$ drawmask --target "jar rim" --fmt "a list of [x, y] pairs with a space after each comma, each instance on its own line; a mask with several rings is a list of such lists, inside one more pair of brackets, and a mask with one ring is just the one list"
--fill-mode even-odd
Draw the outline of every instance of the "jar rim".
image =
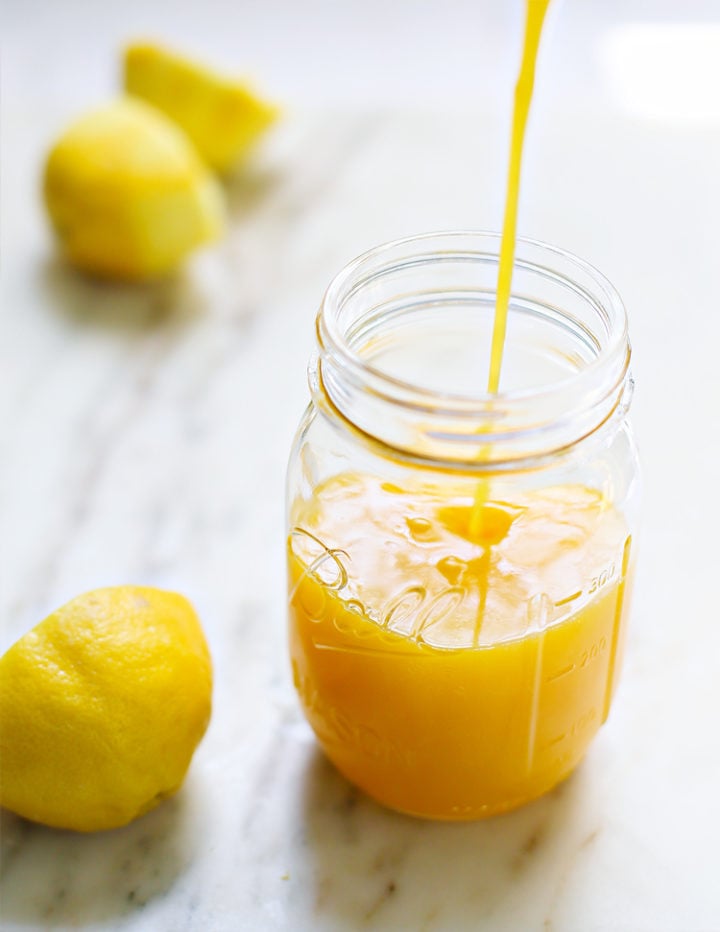
[[[332, 307], [341, 308], [343, 301], [342, 291], [352, 280], [362, 266], [394, 249], [437, 239], [457, 240], [461, 238], [486, 239], [500, 244], [502, 234], [494, 231], [480, 230], [450, 230], [421, 233], [384, 242], [362, 253], [348, 263], [333, 277], [324, 294], [316, 319], [316, 329], [321, 349], [332, 349], [346, 366], [358, 372], [364, 372], [390, 387], [416, 396], [414, 406], [423, 398], [428, 399], [428, 406], [436, 412], [438, 401], [446, 402], [449, 406], [462, 408], [466, 413], [477, 406], [484, 412], [489, 403], [535, 400], [541, 397], [565, 393], [578, 383], [578, 378], [590, 378], [607, 364], [608, 357], [627, 347], [627, 357], [622, 376], [628, 373], [630, 357], [626, 309], [619, 293], [606, 276], [590, 263], [565, 249], [530, 237], [517, 237], [516, 245], [535, 248], [557, 257], [586, 275], [601, 289], [606, 300], [602, 309], [611, 332], [611, 338], [594, 359], [578, 371], [542, 386], [522, 389], [501, 389], [494, 393], [483, 390], [471, 394], [439, 391], [394, 376], [369, 362], [353, 349], [342, 333], [336, 316], [328, 312]], [[448, 250], [442, 258], [451, 259], [452, 253]], [[516, 254], [515, 267], [522, 265]], [[547, 268], [538, 267], [541, 271], [552, 272]]]
[[[333, 278], [324, 295], [315, 321], [319, 351], [309, 370], [311, 391], [318, 404], [328, 399], [343, 418], [369, 436], [401, 452], [426, 461], [472, 464], [476, 469], [542, 458], [573, 446], [608, 422], [616, 412], [626, 413], [632, 393], [627, 316], [621, 298], [611, 282], [591, 264], [564, 249], [524, 237], [517, 239], [509, 314], [534, 315], [557, 332], [570, 331], [586, 348], [577, 368], [568, 375], [524, 387], [488, 392], [480, 378], [477, 390], [462, 393], [434, 388], [387, 371], [362, 354], [386, 324], [392, 326], [393, 314], [423, 306], [423, 297], [432, 304], [456, 300], [493, 306], [501, 233], [461, 230], [424, 233], [381, 244], [352, 260]], [[407, 273], [415, 273], [427, 283], [419, 290], [407, 289]], [[520, 272], [530, 284], [515, 286]], [[430, 273], [437, 268], [436, 285]]]

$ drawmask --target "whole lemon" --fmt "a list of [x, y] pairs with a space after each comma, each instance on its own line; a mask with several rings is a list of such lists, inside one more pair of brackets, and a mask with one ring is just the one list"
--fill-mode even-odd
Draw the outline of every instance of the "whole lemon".
[[44, 195], [48, 212], [66, 257], [80, 269], [100, 276], [129, 280], [141, 280], [161, 276], [176, 269], [190, 251], [221, 234], [224, 220], [224, 206], [221, 188], [182, 130], [157, 109], [141, 101], [125, 97], [76, 121], [58, 140], [49, 154], [44, 174]]
[[122, 586], [95, 590], [74, 599], [48, 617], [19, 640], [0, 658], [0, 804], [23, 817], [52, 826], [86, 832], [119, 827], [148, 811], [180, 787], [196, 747], [205, 732], [211, 712], [212, 669], [207, 645], [198, 619], [189, 601], [177, 594], [147, 587]]

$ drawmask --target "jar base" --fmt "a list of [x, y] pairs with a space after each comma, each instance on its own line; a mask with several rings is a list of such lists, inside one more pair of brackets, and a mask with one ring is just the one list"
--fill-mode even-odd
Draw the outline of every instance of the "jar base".
[[325, 756], [342, 777], [371, 800], [386, 809], [408, 817], [434, 822], [466, 822], [481, 821], [510, 813], [534, 802], [547, 795], [571, 777], [582, 763], [584, 756], [576, 762], [564, 773], [537, 791], [499, 803], [483, 805], [450, 807], [449, 811], [436, 812], [415, 810], [387, 801], [377, 794], [367, 789], [343, 771], [324, 750]]

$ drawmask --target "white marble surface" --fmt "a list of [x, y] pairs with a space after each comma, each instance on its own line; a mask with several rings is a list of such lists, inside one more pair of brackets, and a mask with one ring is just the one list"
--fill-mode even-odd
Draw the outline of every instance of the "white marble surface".
[[[194, 600], [207, 630], [216, 668], [215, 711], [181, 794], [125, 830], [87, 837], [44, 829], [3, 813], [0, 912], [2, 929], [235, 930], [374, 930], [597, 932], [713, 932], [720, 929], [720, 614], [717, 591], [720, 431], [718, 427], [720, 107], [694, 91], [704, 72], [720, 82], [720, 14], [711, 3], [687, 4], [687, 23], [663, 34], [687, 48], [677, 93], [653, 99], [641, 77], [653, 71], [653, 32], [641, 32], [638, 47], [625, 27], [669, 25], [678, 5], [657, 4], [650, 22], [645, 4], [609, 2], [595, 24], [590, 4], [564, 4], [556, 15], [552, 64], [534, 124], [520, 225], [523, 232], [564, 246], [592, 260], [618, 285], [629, 307], [637, 383], [635, 417], [646, 473], [644, 533], [627, 661], [614, 711], [580, 771], [557, 792], [519, 812], [483, 824], [425, 824], [386, 812], [352, 790], [320, 757], [294, 700], [284, 648], [283, 475], [290, 438], [306, 398], [304, 366], [312, 345], [312, 320], [322, 289], [344, 262], [366, 247], [401, 234], [450, 227], [497, 227], [500, 219], [505, 118], [496, 93], [467, 90], [474, 59], [461, 41], [455, 77], [438, 67], [412, 83], [412, 48], [426, 53], [433, 14], [428, 4], [416, 6], [419, 40], [410, 31], [396, 84], [382, 67], [362, 93], [353, 69], [371, 43], [380, 5], [333, 15], [329, 4], [310, 4], [302, 38], [323, 34], [349, 49], [346, 70], [301, 71], [305, 50], [296, 51], [294, 85], [290, 29], [273, 51], [261, 5], [211, 5], [209, 18], [183, 7], [166, 32], [227, 56], [233, 34], [256, 54], [251, 63], [297, 104], [243, 176], [228, 185], [233, 224], [224, 242], [196, 259], [179, 280], [150, 288], [105, 287], [79, 278], [55, 258], [37, 198], [37, 176], [48, 141], [70, 114], [109, 93], [111, 52], [125, 34], [158, 28], [168, 4], [91, 7], [76, 0], [52, 9], [37, 2], [9, 7], [2, 101], [2, 312], [0, 416], [2, 427], [0, 650], [64, 600], [89, 588], [128, 581], [178, 588]], [[500, 73], [513, 47], [513, 20], [482, 4], [494, 32], [478, 74]], [[435, 38], [443, 56], [472, 22], [472, 4], [454, 3], [463, 17], [439, 19]], [[54, 81], [36, 62], [56, 37], [62, 67]], [[650, 56], [634, 73], [619, 35]], [[390, 15], [395, 26], [414, 9], [405, 1]], [[433, 90], [440, 86], [458, 90], [448, 107]]]

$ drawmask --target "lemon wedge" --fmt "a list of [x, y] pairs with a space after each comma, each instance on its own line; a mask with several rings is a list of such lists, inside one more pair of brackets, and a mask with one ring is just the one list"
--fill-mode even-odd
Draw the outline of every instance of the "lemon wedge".
[[141, 98], [162, 110], [186, 132], [208, 165], [220, 172], [226, 171], [242, 158], [264, 132], [277, 118], [279, 111], [275, 106], [263, 101], [246, 85], [230, 80], [167, 50], [152, 44], [134, 44], [126, 48], [124, 60], [125, 89], [127, 93]]

